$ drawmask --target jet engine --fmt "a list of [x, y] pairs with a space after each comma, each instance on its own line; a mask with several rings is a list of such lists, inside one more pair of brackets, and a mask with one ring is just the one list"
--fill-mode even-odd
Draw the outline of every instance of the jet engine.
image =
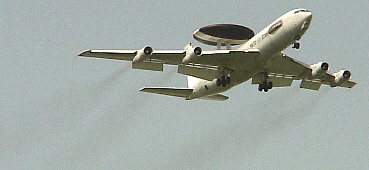
[[133, 62], [135, 64], [143, 62], [145, 59], [152, 55], [153, 51], [153, 50], [150, 46], [146, 46], [141, 49], [137, 51], [137, 53], [133, 59], [132, 63]]
[[312, 78], [316, 78], [319, 77], [325, 73], [326, 73], [329, 67], [328, 63], [324, 62], [319, 62], [319, 63], [311, 65], [310, 68], [312, 69], [311, 76], [312, 74]]
[[349, 80], [351, 77], [351, 72], [347, 70], [340, 70], [339, 72], [335, 73], [334, 74], [335, 79], [334, 80], [332, 84], [330, 85], [333, 87], [338, 86]]
[[190, 44], [185, 47], [186, 54], [182, 61], [183, 64], [187, 64], [193, 61], [197, 56], [201, 56], [202, 52], [202, 49], [199, 47], [192, 47], [191, 44]]

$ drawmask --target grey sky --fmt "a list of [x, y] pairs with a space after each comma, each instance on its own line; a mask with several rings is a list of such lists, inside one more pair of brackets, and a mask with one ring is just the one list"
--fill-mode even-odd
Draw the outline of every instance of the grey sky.
[[[0, 169], [33, 169], [68, 168], [171, 169], [176, 168], [189, 169], [319, 169], [369, 169], [369, 118], [368, 69], [369, 45], [368, 26], [369, 8], [367, 0], [337, 2], [332, 0], [312, 2], [292, 1], [244, 1], [236, 0], [215, 2], [118, 1], [114, 2], [97, 1], [59, 2], [6, 1], [1, 3], [0, 55], [1, 59], [0, 66], [1, 81], [0, 86]], [[197, 100], [189, 101], [170, 97], [140, 93], [138, 89], [145, 86], [187, 86], [185, 77], [176, 73], [176, 67], [166, 67], [163, 73], [136, 70], [132, 70], [129, 62], [75, 57], [80, 52], [89, 48], [138, 49], [150, 44], [154, 49], [181, 49], [190, 42], [208, 49], [213, 48], [196, 42], [191, 35], [196, 28], [215, 23], [233, 23], [247, 26], [257, 32], [284, 13], [299, 6], [313, 11], [313, 22], [301, 42], [301, 50], [286, 49], [284, 52], [297, 59], [311, 64], [323, 61], [329, 62], [331, 73], [344, 68], [353, 72], [353, 80], [359, 84], [351, 90], [324, 87], [318, 92], [299, 89], [297, 81], [289, 88], [276, 88], [265, 94], [257, 91], [257, 87], [247, 82], [225, 93], [231, 98], [224, 102], [217, 102]]]

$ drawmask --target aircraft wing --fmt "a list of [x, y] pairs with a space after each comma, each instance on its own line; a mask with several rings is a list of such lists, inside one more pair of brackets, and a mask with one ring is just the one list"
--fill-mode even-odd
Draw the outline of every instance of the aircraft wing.
[[293, 79], [297, 80], [305, 78], [310, 73], [311, 73], [310, 65], [304, 63], [287, 56], [283, 54], [276, 56], [268, 65], [267, 64], [266, 70], [269, 74], [270, 73], [277, 75], [284, 75], [288, 77], [293, 77]]
[[[249, 50], [224, 50], [202, 51], [201, 55], [193, 58], [190, 63], [186, 64], [181, 63], [183, 59], [186, 55], [186, 50], [153, 50], [151, 55], [146, 58], [143, 62], [136, 64], [132, 62], [132, 66], [134, 69], [138, 69], [158, 71], [163, 71], [163, 64], [178, 65], [178, 73], [190, 76], [192, 76], [211, 81], [217, 77], [219, 73], [219, 67], [227, 66], [231, 64], [237, 65], [239, 63], [248, 63], [252, 65], [254, 63], [250, 61], [255, 59], [259, 54], [259, 50], [255, 49], [251, 49]], [[120, 60], [133, 61], [139, 50], [113, 50], [93, 49], [82, 52], [78, 56], [88, 57], [109, 59]]]
[[[111, 50], [97, 49], [93, 49], [91, 50], [87, 50], [79, 54], [79, 56], [88, 57], [101, 58], [108, 59], [121, 60], [132, 61], [136, 54], [137, 54], [138, 50]], [[156, 50], [158, 51], [153, 51], [153, 54], [147, 59], [154, 59], [161, 60], [166, 64], [176, 64], [181, 62], [185, 54], [185, 50]]]
[[[334, 82], [336, 77], [332, 74], [328, 73], [324, 73], [318, 77], [311, 78], [312, 69], [310, 65], [304, 63], [283, 54], [276, 56], [265, 68], [265, 72], [268, 73], [269, 80], [270, 78], [273, 83], [273, 86], [277, 87], [290, 86], [293, 80], [302, 80], [300, 87], [303, 88], [313, 90], [319, 90], [321, 84], [329, 85], [333, 87], [338, 86], [347, 88], [351, 88], [357, 84], [349, 80], [337, 85]], [[257, 76], [254, 76], [252, 84], [260, 84], [261, 78]]]
[[[213, 66], [220, 65], [220, 63], [224, 63], [225, 59], [233, 56], [230, 55], [237, 53], [243, 53], [254, 54], [260, 52], [256, 49], [252, 49], [250, 50], [221, 50], [207, 51], [203, 51], [202, 55], [196, 58], [193, 62], [194, 64], [211, 65]], [[109, 59], [120, 60], [132, 61], [136, 54], [137, 54], [138, 50], [103, 50], [95, 49], [97, 50], [91, 49], [93, 50], [87, 50], [79, 54], [78, 56], [89, 57]], [[185, 57], [186, 51], [182, 50], [155, 50], [152, 54], [147, 60], [161, 60], [165, 64], [177, 65], [181, 63], [184, 57]]]

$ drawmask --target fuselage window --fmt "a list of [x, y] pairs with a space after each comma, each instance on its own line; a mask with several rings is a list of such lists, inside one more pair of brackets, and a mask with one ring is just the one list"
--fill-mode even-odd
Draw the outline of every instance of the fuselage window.
[[281, 20], [279, 20], [279, 21], [272, 25], [268, 31], [269, 34], [273, 34], [274, 33], [283, 25], [283, 21]]

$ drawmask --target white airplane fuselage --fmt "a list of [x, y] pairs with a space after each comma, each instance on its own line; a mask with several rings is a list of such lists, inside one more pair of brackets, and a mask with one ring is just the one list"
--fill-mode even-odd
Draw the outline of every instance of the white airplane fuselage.
[[230, 73], [232, 80], [230, 84], [225, 87], [215, 85], [217, 80], [209, 81], [198, 79], [194, 87], [193, 93], [189, 97], [188, 99], [193, 99], [208, 96], [226, 91], [235, 86], [244, 82], [248, 80], [255, 75], [263, 71], [263, 70], [274, 57], [281, 54], [282, 49], [283, 50], [300, 39], [309, 27], [312, 17], [312, 13], [304, 9], [296, 9], [286, 13], [274, 21], [269, 25], [253, 37], [244, 44], [240, 46], [238, 50], [258, 49], [260, 51], [260, 55], [252, 68], [246, 69], [235, 69], [238, 68], [246, 67], [246, 62], [244, 66], [242, 63], [236, 63], [236, 65], [232, 65], [226, 66], [235, 70], [244, 70], [242, 71], [234, 71]]

